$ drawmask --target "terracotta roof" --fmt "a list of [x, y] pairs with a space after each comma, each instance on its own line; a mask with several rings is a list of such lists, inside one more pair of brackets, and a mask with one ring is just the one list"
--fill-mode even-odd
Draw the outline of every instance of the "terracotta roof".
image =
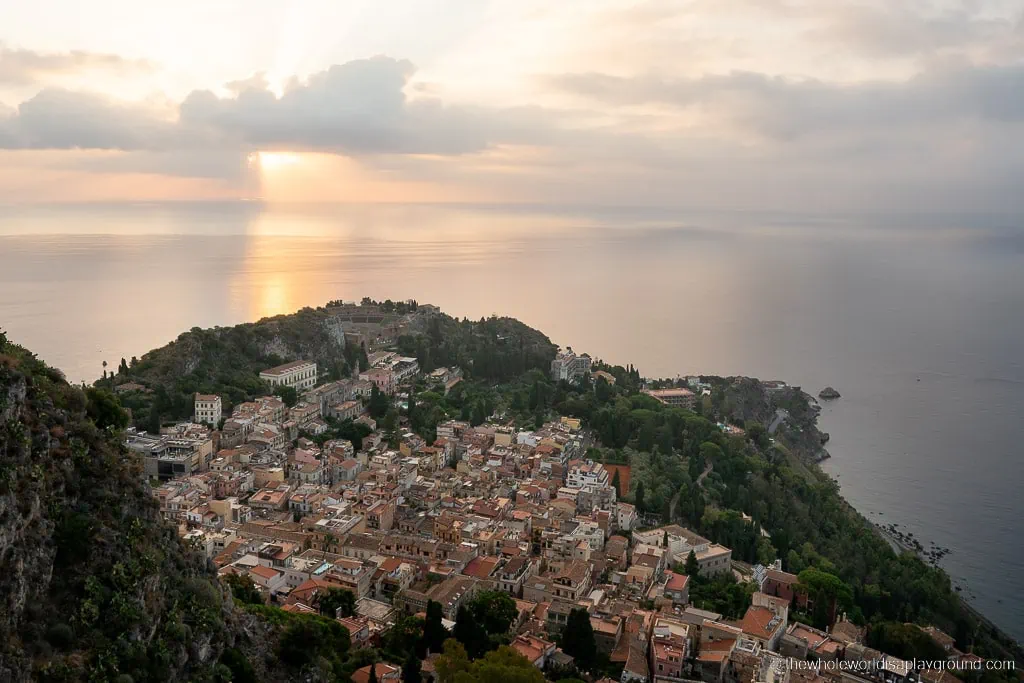
[[747, 611], [740, 623], [740, 627], [744, 633], [753, 636], [764, 639], [768, 639], [779, 627], [781, 623], [772, 611], [764, 607], [751, 606]]
[[268, 580], [276, 577], [281, 573], [271, 568], [260, 565], [248, 569], [250, 574], [254, 574]]

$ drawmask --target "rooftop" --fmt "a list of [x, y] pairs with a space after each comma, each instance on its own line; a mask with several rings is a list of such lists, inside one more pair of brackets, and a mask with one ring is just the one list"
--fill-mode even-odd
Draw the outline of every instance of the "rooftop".
[[302, 360], [298, 360], [261, 371], [260, 375], [268, 375], [275, 376], [282, 375], [307, 365], [315, 365], [314, 361]]

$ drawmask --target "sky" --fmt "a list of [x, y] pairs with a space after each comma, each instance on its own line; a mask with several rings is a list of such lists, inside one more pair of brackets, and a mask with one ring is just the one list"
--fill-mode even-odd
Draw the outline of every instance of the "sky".
[[0, 199], [2, 203], [188, 200], [262, 200], [266, 202], [459, 202], [846, 211], [1024, 211], [1024, 0], [270, 0], [93, 0], [0, 2]]

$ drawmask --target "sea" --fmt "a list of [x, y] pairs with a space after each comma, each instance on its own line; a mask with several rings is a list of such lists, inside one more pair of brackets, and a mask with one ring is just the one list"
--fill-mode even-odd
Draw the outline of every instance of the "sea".
[[897, 525], [922, 543], [950, 549], [941, 564], [973, 606], [1019, 640], [1024, 638], [1024, 309], [1024, 217], [1007, 215], [893, 214], [820, 215], [650, 208], [440, 205], [269, 205], [251, 203], [0, 206], [0, 328], [76, 381], [96, 379], [108, 367], [167, 343], [189, 328], [231, 325], [337, 300], [416, 298], [458, 317], [513, 316], [545, 332], [555, 342], [616, 364], [634, 363], [648, 378], [693, 374], [742, 375], [784, 380], [815, 394], [828, 384], [843, 396], [824, 405], [819, 424], [831, 437], [824, 469], [837, 479], [846, 498], [872, 522]]

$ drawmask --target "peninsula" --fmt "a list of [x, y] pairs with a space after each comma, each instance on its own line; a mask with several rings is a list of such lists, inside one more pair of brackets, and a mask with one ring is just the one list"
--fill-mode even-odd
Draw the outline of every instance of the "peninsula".
[[744, 377], [648, 378], [632, 365], [615, 365], [573, 348], [558, 348], [542, 333], [510, 318], [456, 319], [427, 304], [368, 300], [337, 302], [243, 325], [185, 332], [167, 346], [121, 362], [89, 387], [79, 387], [0, 334], [0, 680], [232, 681], [640, 681], [872, 681], [877, 683], [1017, 680], [1008, 664], [1024, 662], [1020, 646], [963, 603], [942, 568], [890, 542], [841, 497], [838, 484], [819, 469], [827, 436], [817, 430], [818, 403], [798, 386]]

